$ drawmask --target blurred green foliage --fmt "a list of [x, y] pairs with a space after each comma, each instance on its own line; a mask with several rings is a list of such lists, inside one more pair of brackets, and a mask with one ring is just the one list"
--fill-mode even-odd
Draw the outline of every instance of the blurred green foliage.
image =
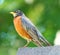
[[[54, 41], [54, 40], [57, 30], [59, 30], [60, 28], [60, 23], [59, 25], [60, 21], [60, 0], [0, 0], [0, 55], [16, 55], [17, 49], [20, 47], [24, 46], [26, 44], [26, 40], [22, 39], [17, 33], [15, 30], [13, 23], [13, 17], [9, 12], [20, 9], [21, 10], [25, 13], [26, 16], [30, 18], [30, 19], [36, 26], [45, 37], [52, 45]], [[27, 46], [34, 47], [35, 46], [32, 42]]]

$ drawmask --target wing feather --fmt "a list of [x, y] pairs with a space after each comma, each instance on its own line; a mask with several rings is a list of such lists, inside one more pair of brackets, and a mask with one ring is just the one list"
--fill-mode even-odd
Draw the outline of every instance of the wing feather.
[[41, 34], [33, 24], [26, 16], [22, 16], [22, 20], [21, 18], [23, 28], [27, 31], [30, 36], [35, 40], [39, 40], [44, 43], [48, 45], [51, 45], [49, 43]]
[[37, 31], [35, 27], [30, 20], [25, 17], [22, 17], [21, 22], [22, 20], [22, 25], [23, 27], [33, 39], [35, 38], [39, 38], [38, 37]]

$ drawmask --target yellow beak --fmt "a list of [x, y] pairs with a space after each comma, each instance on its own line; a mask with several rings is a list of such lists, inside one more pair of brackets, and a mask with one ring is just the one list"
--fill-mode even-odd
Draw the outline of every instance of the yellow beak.
[[16, 14], [15, 12], [14, 12], [10, 12], [10, 14], [12, 14], [15, 18]]
[[13, 12], [11, 12], [9, 13], [14, 15], [16, 13]]

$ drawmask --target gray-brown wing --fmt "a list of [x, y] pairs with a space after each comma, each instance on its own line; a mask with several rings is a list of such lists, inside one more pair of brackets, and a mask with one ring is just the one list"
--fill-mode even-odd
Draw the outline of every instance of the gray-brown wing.
[[[32, 38], [34, 38], [38, 39], [38, 36], [37, 31], [35, 27], [30, 20], [29, 21], [26, 17], [22, 17], [22, 20], [21, 18], [23, 28], [25, 29]], [[26, 18], [26, 19], [25, 20], [25, 18]]]
[[30, 20], [26, 17], [22, 17], [21, 22], [22, 20], [22, 25], [23, 27], [34, 40], [38, 40], [38, 39], [46, 44], [50, 44], [48, 42], [41, 34], [35, 27]]

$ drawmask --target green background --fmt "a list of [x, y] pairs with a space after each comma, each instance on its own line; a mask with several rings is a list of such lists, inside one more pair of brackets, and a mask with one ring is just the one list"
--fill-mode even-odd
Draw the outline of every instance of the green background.
[[[26, 40], [23, 39], [19, 36], [14, 27], [13, 21], [13, 17], [10, 13], [11, 11], [18, 10], [18, 9], [24, 12], [24, 13], [28, 18], [29, 16], [29, 18], [35, 25], [38, 29], [44, 36], [52, 45], [54, 45], [54, 41], [56, 34], [57, 31], [60, 30], [60, 0], [0, 0], [0, 55], [16, 55], [17, 51], [19, 47], [23, 47], [26, 43]], [[37, 46], [32, 43], [32, 42], [27, 46], [30, 47], [35, 47]]]

